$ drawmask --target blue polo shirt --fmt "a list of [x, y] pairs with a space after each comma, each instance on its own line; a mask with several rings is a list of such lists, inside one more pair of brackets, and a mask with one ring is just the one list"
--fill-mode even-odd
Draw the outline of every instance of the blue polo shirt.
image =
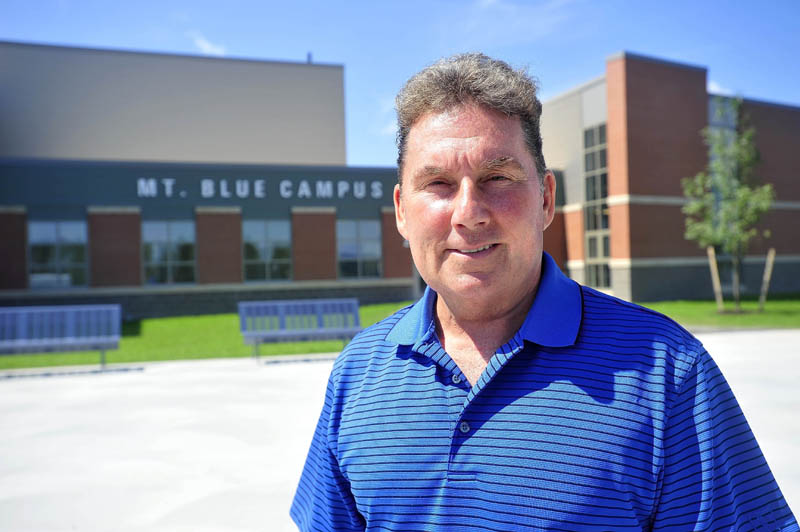
[[564, 276], [546, 253], [537, 296], [521, 329], [495, 354], [476, 384], [472, 387], [436, 338], [433, 311], [437, 294], [428, 289], [420, 301], [360, 333], [337, 358], [327, 388], [325, 402], [290, 513], [301, 530], [505, 531], [514, 530], [616, 531], [631, 530], [734, 530], [795, 531], [799, 528], [783, 497], [727, 383], [698, 340], [665, 316], [576, 284]]

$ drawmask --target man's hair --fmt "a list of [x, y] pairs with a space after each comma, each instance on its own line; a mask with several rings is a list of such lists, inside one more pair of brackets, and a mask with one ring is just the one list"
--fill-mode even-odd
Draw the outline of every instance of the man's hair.
[[473, 103], [503, 113], [507, 116], [519, 118], [527, 147], [533, 158], [541, 182], [546, 170], [542, 149], [540, 127], [541, 103], [538, 99], [536, 82], [523, 70], [515, 70], [503, 61], [494, 59], [480, 53], [465, 53], [442, 59], [411, 77], [396, 97], [398, 125], [397, 141], [398, 149], [398, 179], [402, 184], [402, 172], [410, 129], [421, 116], [429, 112], [440, 113], [457, 106]]

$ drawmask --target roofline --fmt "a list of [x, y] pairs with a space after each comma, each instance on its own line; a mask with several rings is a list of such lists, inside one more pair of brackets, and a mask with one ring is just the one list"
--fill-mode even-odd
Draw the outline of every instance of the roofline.
[[606, 75], [601, 75], [567, 90], [554, 96], [553, 96], [542, 102], [543, 105], [559, 100], [583, 91], [595, 85], [597, 85], [606, 81]]
[[67, 50], [94, 53], [106, 53], [143, 56], [180, 58], [207, 61], [230, 61], [250, 63], [283, 65], [292, 66], [332, 68], [343, 69], [343, 64], [294, 61], [282, 60], [271, 60], [225, 56], [217, 56], [197, 54], [184, 54], [172, 52], [158, 52], [138, 50], [132, 50], [117, 48], [103, 48], [22, 41], [0, 40], [0, 46], [8, 46]]
[[663, 59], [631, 52], [623, 50], [612, 54], [606, 58], [606, 62], [627, 58], [654, 63], [693, 70], [707, 71], [707, 67]]
[[19, 157], [0, 157], [0, 166], [6, 166], [51, 167], [55, 166], [74, 167], [122, 167], [137, 168], [144, 171], [159, 169], [203, 169], [211, 171], [238, 170], [250, 170], [254, 171], [267, 169], [276, 171], [285, 170], [323, 172], [328, 170], [339, 171], [343, 170], [361, 172], [386, 171], [397, 172], [396, 166], [373, 166], [322, 164], [257, 163], [176, 161], [156, 160], [83, 159]]

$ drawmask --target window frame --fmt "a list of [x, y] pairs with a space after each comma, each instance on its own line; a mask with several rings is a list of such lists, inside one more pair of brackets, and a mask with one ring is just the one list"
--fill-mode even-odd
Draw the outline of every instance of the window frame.
[[[85, 288], [90, 286], [88, 224], [86, 220], [71, 220], [65, 219], [51, 220], [29, 219], [26, 226], [27, 236], [26, 248], [27, 258], [26, 270], [29, 289], [40, 290]], [[32, 228], [33, 224], [40, 225], [52, 225], [54, 232], [54, 241], [37, 243], [32, 241], [31, 236], [34, 232]], [[33, 246], [52, 246], [53, 262], [42, 263], [35, 261]], [[77, 245], [82, 246], [82, 261], [70, 261], [63, 257], [65, 247]], [[79, 226], [81, 235], [80, 242], [76, 243], [64, 236], [66, 224], [75, 224]], [[35, 282], [34, 275], [50, 274], [54, 275], [55, 282], [51, 283]], [[81, 271], [83, 283], [72, 283], [73, 272]], [[53, 271], [42, 270], [34, 271], [51, 265]]]
[[[154, 286], [177, 285], [186, 285], [197, 284], [197, 237], [195, 220], [176, 219], [174, 220], [143, 220], [141, 231], [141, 257], [142, 279], [144, 285]], [[191, 254], [192, 258], [188, 260], [184, 259], [173, 258], [173, 254], [179, 254], [180, 250], [174, 248], [187, 243], [172, 237], [175, 232], [175, 225], [184, 223], [191, 227]], [[146, 240], [146, 224], [164, 224], [166, 240]], [[147, 260], [147, 245], [163, 245], [162, 254], [164, 259], [160, 261]], [[165, 268], [166, 276], [164, 281], [150, 281], [147, 276], [149, 268]], [[191, 274], [191, 280], [176, 280], [176, 273], [179, 268], [190, 268]]]
[[[383, 258], [381, 221], [373, 219], [336, 219], [336, 245], [337, 279], [377, 279], [383, 277], [383, 270], [382, 266]], [[342, 239], [340, 227], [344, 223], [355, 223], [355, 237]], [[355, 244], [355, 257], [342, 258], [342, 243], [350, 243]], [[345, 274], [342, 262], [356, 262], [356, 275]], [[363, 226], [367, 224], [374, 224], [378, 235], [374, 237], [363, 237], [365, 230]], [[377, 248], [377, 256], [365, 253], [364, 247], [366, 242], [371, 242]], [[368, 265], [374, 262], [374, 274], [366, 271]]]
[[[242, 219], [242, 279], [246, 283], [291, 281], [293, 277], [293, 258], [291, 221], [282, 219]], [[262, 249], [271, 251], [274, 256], [274, 248], [283, 241], [269, 238], [271, 233], [269, 226], [276, 223], [285, 224], [288, 230], [288, 241], [286, 242], [288, 250], [288, 258], [261, 257], [257, 259], [247, 259], [247, 246], [249, 242], [246, 236], [245, 224], [262, 224], [264, 240], [259, 243], [261, 247], [257, 247], [260, 253]], [[263, 264], [264, 272], [264, 278], [248, 278], [248, 266], [258, 266]], [[272, 276], [274, 266], [283, 266], [287, 268], [289, 274], [285, 277]]]
[[583, 214], [584, 218], [585, 284], [596, 288], [611, 289], [610, 254], [610, 239], [608, 193], [607, 138], [606, 124], [602, 123], [583, 130], [584, 147], [583, 153], [584, 167], [584, 199]]

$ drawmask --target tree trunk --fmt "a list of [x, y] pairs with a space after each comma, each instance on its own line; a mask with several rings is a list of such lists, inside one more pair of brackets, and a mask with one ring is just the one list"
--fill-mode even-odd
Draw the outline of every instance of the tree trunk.
[[712, 284], [716, 302], [718, 313], [724, 313], [724, 305], [720, 279], [719, 276], [718, 264], [716, 258], [716, 253], [713, 246], [708, 246], [706, 250], [708, 257], [710, 271], [712, 280]]
[[740, 265], [740, 258], [736, 255], [732, 255], [731, 259], [732, 261], [732, 283], [733, 295], [735, 303], [735, 312], [741, 312], [740, 297], [740, 273], [739, 269]]

